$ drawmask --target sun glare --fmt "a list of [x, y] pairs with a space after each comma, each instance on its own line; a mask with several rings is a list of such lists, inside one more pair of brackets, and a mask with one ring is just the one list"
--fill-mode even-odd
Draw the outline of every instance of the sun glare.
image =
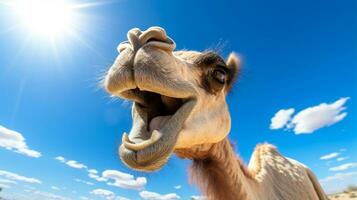
[[16, 14], [24, 25], [33, 33], [39, 34], [42, 36], [49, 36], [54, 37], [67, 31], [71, 28], [74, 18], [73, 9], [69, 3], [63, 0], [18, 0], [12, 6]]

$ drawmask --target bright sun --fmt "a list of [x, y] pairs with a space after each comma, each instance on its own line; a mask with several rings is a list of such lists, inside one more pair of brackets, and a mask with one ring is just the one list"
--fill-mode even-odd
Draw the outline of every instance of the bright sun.
[[74, 17], [73, 9], [71, 5], [63, 0], [18, 0], [12, 4], [14, 10], [23, 24], [33, 33], [39, 34], [42, 36], [48, 36], [55, 37], [67, 31], [70, 31]]

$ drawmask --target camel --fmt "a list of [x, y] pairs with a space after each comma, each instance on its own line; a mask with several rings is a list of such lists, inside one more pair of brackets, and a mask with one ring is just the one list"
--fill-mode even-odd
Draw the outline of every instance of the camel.
[[122, 137], [122, 143], [118, 149], [120, 157], [124, 164], [133, 169], [148, 172], [159, 170], [167, 161], [172, 153], [182, 158], [192, 159], [192, 166], [190, 172], [192, 181], [198, 185], [204, 195], [210, 200], [323, 200], [327, 199], [326, 195], [311, 170], [304, 165], [294, 160], [282, 156], [272, 144], [258, 144], [250, 160], [249, 165], [245, 166], [236, 153], [228, 138], [231, 125], [231, 120], [226, 101], [226, 97], [240, 71], [240, 59], [232, 52], [226, 61], [217, 53], [210, 51], [201, 52], [193, 51], [174, 51], [176, 46], [174, 41], [168, 36], [163, 28], [157, 27], [152, 27], [144, 31], [137, 28], [131, 29], [127, 34], [128, 41], [121, 43], [118, 47], [119, 55], [105, 76], [103, 83], [105, 88], [110, 94], [133, 102], [132, 107], [132, 127], [129, 134], [124, 133]]

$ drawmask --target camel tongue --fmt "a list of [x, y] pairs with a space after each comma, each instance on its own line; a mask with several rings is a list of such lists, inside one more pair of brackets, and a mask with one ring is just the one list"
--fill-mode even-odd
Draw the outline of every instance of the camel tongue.
[[154, 118], [150, 121], [149, 130], [150, 134], [151, 133], [155, 130], [160, 130], [171, 117], [172, 116], [158, 116]]

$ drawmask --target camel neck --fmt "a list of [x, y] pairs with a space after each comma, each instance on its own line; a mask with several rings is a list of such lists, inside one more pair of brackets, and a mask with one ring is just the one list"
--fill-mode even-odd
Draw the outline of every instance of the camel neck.
[[249, 184], [250, 175], [236, 154], [229, 140], [227, 138], [215, 144], [201, 146], [200, 150], [196, 149], [187, 154], [193, 161], [191, 172], [192, 181], [196, 182], [205, 195], [207, 195], [209, 200], [247, 200], [247, 191]]

